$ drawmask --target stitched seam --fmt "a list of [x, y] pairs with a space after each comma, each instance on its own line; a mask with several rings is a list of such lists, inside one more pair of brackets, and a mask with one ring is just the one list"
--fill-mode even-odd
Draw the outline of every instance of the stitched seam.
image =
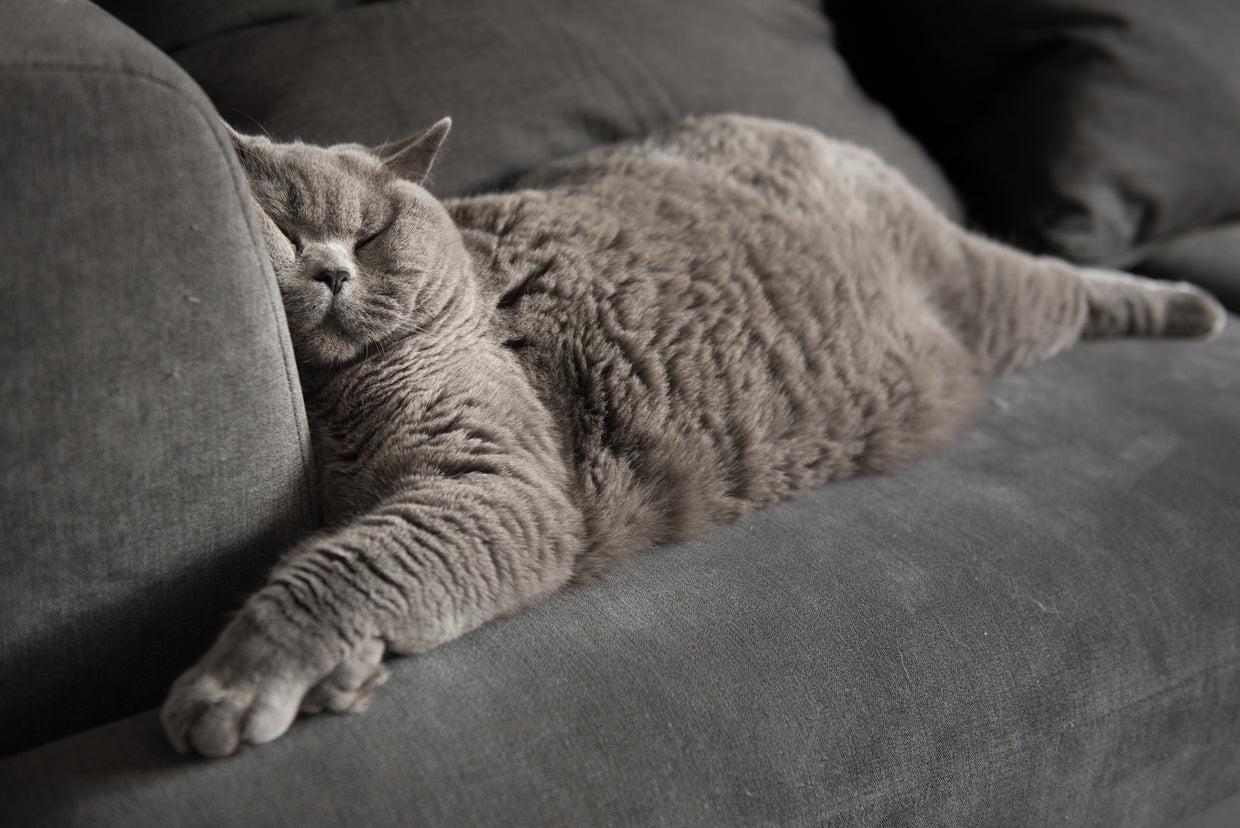
[[[96, 64], [47, 61], [17, 62], [0, 63], [0, 74], [24, 74], [30, 70], [88, 75], [106, 74], [141, 81], [170, 92], [174, 97], [190, 107], [206, 124], [218, 147], [223, 150], [224, 159], [234, 188], [234, 193], [250, 234], [251, 249], [265, 277], [268, 308], [274, 320], [282, 319], [282, 305], [274, 294], [275, 278], [265, 254], [261, 253], [260, 236], [247, 201], [248, 185], [242, 180], [237, 166], [228, 160], [228, 152], [214, 123], [217, 114], [213, 110], [209, 113], [179, 86], [165, 79], [127, 67]], [[317, 505], [314, 495], [313, 455], [304, 421], [304, 407], [297, 404], [302, 397], [299, 378], [294, 376], [290, 368], [290, 342], [282, 336], [282, 360], [302, 461], [302, 469], [307, 496], [308, 513], [313, 519], [317, 514]], [[300, 407], [303, 416], [297, 416]]]

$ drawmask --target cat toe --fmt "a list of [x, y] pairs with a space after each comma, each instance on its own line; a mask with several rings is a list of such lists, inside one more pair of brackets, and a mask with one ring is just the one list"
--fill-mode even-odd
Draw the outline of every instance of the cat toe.
[[241, 740], [240, 723], [242, 712], [238, 705], [230, 699], [224, 699], [203, 709], [188, 731], [188, 741], [199, 754], [212, 758], [221, 758], [232, 754], [238, 749]]
[[278, 683], [261, 689], [245, 716], [241, 737], [244, 742], [254, 745], [265, 744], [283, 735], [291, 726], [299, 710], [301, 694], [296, 686], [283, 683]]
[[185, 754], [193, 752], [212, 757], [226, 756], [236, 751], [241, 737], [240, 724], [246, 702], [235, 693], [230, 693], [206, 676], [188, 676], [177, 683], [161, 711], [161, 723], [170, 742], [179, 753]]
[[189, 738], [190, 729], [208, 706], [207, 702], [179, 699], [174, 691], [172, 695], [160, 710], [160, 721], [167, 738], [175, 750], [181, 754], [189, 754], [192, 749]]

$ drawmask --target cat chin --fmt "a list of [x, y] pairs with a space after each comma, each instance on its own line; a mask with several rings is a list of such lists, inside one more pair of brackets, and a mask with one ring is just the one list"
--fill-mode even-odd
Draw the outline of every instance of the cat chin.
[[294, 349], [300, 363], [319, 368], [326, 368], [351, 362], [364, 352], [366, 346], [324, 331], [316, 331], [315, 333], [294, 342]]
[[302, 290], [291, 293], [286, 289], [284, 296], [287, 320], [297, 359], [303, 364], [318, 367], [325, 367], [352, 361], [367, 348], [370, 340], [359, 331], [352, 330], [350, 309], [314, 290]]
[[390, 340], [395, 332], [387, 326], [359, 320], [354, 324], [330, 312], [316, 325], [308, 329], [294, 330], [292, 338], [297, 359], [304, 365], [321, 368], [344, 365], [355, 361], [366, 354], [381, 350]]
[[352, 335], [340, 325], [339, 320], [333, 319], [331, 313], [320, 316], [313, 324], [306, 324], [306, 320], [289, 316], [290, 331], [296, 357], [301, 364], [317, 367], [327, 367], [349, 362], [357, 358], [367, 348], [367, 343]]

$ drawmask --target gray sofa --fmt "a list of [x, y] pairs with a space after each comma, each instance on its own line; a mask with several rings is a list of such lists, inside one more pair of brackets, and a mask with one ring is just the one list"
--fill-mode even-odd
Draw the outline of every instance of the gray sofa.
[[[957, 446], [901, 472], [832, 485], [703, 539], [637, 556], [601, 582], [575, 588], [421, 657], [391, 662], [393, 676], [364, 715], [308, 717], [276, 743], [215, 762], [176, 756], [161, 736], [155, 711], [173, 677], [193, 661], [283, 548], [316, 525], [310, 450], [287, 330], [242, 177], [217, 112], [241, 129], [306, 140], [383, 142], [452, 114], [456, 126], [431, 188], [444, 196], [493, 187], [550, 158], [644, 131], [688, 111], [734, 110], [795, 120], [876, 149], [954, 216], [1035, 248], [1205, 282], [1236, 308], [1240, 276], [1236, 159], [1225, 158], [1240, 103], [1240, 64], [1227, 48], [1204, 48], [1183, 66], [1192, 94], [1153, 85], [1147, 98], [1121, 69], [1182, 65], [1125, 49], [1158, 49], [1153, 5], [1135, 0], [1014, 1], [1014, 35], [981, 27], [966, 11], [925, 17], [931, 3], [776, 0], [389, 2], [238, 0], [184, 5], [134, 0], [6, 0], [0, 12], [0, 577], [0, 823], [7, 825], [1097, 825], [1240, 825], [1240, 319], [1210, 343], [1127, 341], [1088, 344], [993, 386], [990, 404]], [[1240, 39], [1229, 0], [1180, 3], [1175, 43]], [[1123, 79], [1119, 121], [1098, 98], [1042, 76], [1067, 54], [1071, 82]], [[1093, 141], [1117, 129], [1128, 149], [1072, 144], [1073, 128]], [[1043, 126], [1022, 132], [1022, 91]], [[1097, 167], [1130, 157], [1121, 174]]]

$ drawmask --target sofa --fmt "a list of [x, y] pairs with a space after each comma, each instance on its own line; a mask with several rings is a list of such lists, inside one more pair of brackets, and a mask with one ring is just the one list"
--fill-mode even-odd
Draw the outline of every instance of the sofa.
[[0, 44], [0, 576], [0, 824], [17, 826], [520, 825], [1240, 825], [1240, 319], [1211, 341], [1127, 340], [1088, 343], [992, 385], [984, 411], [953, 447], [895, 473], [835, 483], [694, 541], [635, 555], [604, 579], [574, 587], [419, 657], [390, 661], [392, 675], [365, 714], [303, 716], [281, 740], [219, 761], [176, 755], [161, 733], [156, 712], [172, 680], [195, 660], [284, 548], [317, 527], [312, 452], [285, 320], [247, 188], [223, 124], [288, 140], [382, 144], [452, 115], [455, 126], [429, 186], [442, 197], [489, 190], [551, 159], [645, 132], [688, 112], [736, 111], [793, 120], [878, 151], [954, 219], [1031, 250], [1206, 285], [1234, 311], [1240, 304], [1240, 9], [1230, 0], [1012, 0], [999, 8], [976, 0], [637, 0], [589, 3], [566, 0], [217, 0], [187, 4], [135, 0], [5, 0]]

